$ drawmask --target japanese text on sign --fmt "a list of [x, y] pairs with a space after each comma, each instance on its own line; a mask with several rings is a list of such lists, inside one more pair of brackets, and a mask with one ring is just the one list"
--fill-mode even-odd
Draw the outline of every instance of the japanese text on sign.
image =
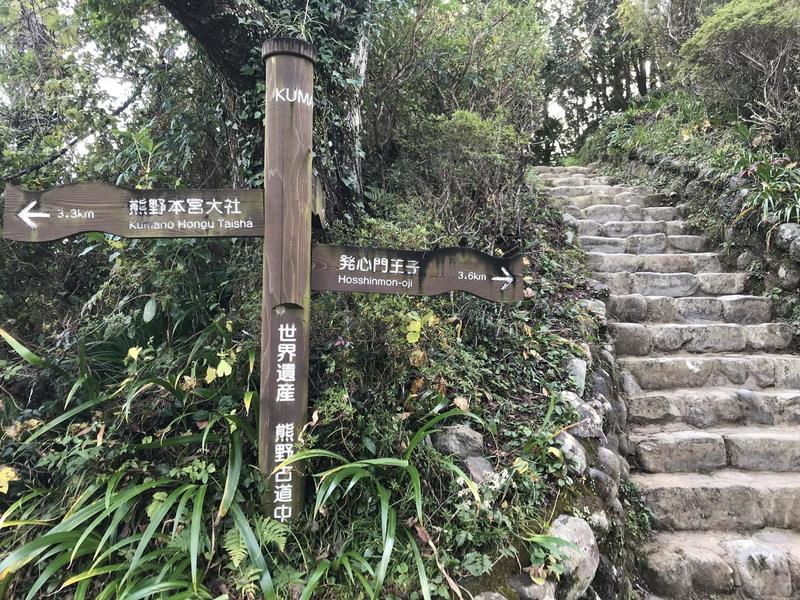
[[[277, 470], [274, 476], [273, 503], [273, 517], [280, 522], [284, 522], [292, 517], [292, 482], [293, 476], [292, 467], [288, 466]], [[294, 455], [295, 432], [293, 423], [280, 423], [276, 425], [274, 438], [275, 444], [275, 461], [279, 464]]]
[[407, 275], [411, 276], [416, 275], [419, 271], [419, 261], [407, 259], [397, 258], [379, 257], [372, 259], [365, 257], [357, 258], [353, 256], [342, 254], [339, 261], [339, 270], [366, 273], [398, 275]]
[[221, 215], [241, 215], [240, 202], [237, 198], [232, 198], [204, 200], [200, 198], [172, 199], [155, 198], [131, 198], [128, 203], [129, 216], [161, 216], [167, 214], [211, 215], [215, 213]]
[[[277, 366], [276, 375], [277, 386], [275, 401], [293, 403], [296, 399], [296, 383], [297, 325], [290, 323], [279, 324], [278, 331], [278, 340], [276, 362]], [[292, 518], [292, 472], [291, 467], [285, 467], [276, 472], [273, 493], [273, 517], [282, 522]], [[294, 455], [294, 425], [290, 423], [278, 423], [275, 431], [274, 462], [279, 464]]]

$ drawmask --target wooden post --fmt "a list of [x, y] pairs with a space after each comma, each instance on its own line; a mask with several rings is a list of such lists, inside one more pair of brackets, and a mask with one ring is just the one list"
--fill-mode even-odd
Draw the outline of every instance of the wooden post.
[[308, 333], [310, 301], [312, 166], [313, 91], [314, 47], [300, 40], [277, 38], [265, 41], [262, 50], [266, 74], [265, 157], [264, 172], [265, 198], [264, 239], [259, 442], [259, 468], [268, 479], [266, 504], [268, 515], [281, 521], [290, 520], [299, 514], [303, 501], [304, 489], [301, 470], [289, 467], [271, 475], [276, 466], [294, 453], [294, 447], [307, 420], [308, 370]]

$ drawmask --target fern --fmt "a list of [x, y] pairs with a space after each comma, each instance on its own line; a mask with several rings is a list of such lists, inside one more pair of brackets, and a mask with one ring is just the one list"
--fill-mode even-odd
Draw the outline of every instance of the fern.
[[285, 550], [285, 546], [290, 532], [289, 526], [267, 517], [259, 516], [256, 519], [256, 533], [261, 544], [265, 548], [273, 545], [282, 552]]
[[243, 538], [237, 528], [233, 527], [226, 532], [223, 538], [223, 546], [231, 562], [235, 568], [239, 567], [247, 556], [247, 549]]
[[240, 576], [236, 578], [235, 583], [240, 598], [246, 600], [255, 600], [258, 596], [259, 589], [257, 583], [258, 580], [261, 574], [261, 570], [256, 567], [251, 566], [242, 571]]

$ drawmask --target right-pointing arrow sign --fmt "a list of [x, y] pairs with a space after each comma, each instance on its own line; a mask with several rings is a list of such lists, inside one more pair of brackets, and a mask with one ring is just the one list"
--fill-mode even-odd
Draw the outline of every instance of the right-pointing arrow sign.
[[381, 248], [362, 248], [313, 244], [311, 286], [314, 291], [334, 291], [421, 295], [434, 295], [458, 291], [463, 291], [488, 300], [512, 302], [524, 299], [524, 288], [522, 281], [524, 264], [522, 255], [505, 258], [496, 257], [466, 248], [446, 248], [427, 251], [411, 251]]
[[502, 267], [501, 270], [504, 276], [500, 277], [493, 277], [492, 280], [493, 281], [505, 282], [503, 286], [501, 286], [501, 291], [505, 290], [514, 282], [514, 278], [508, 270], [504, 267]]
[[49, 218], [51, 213], [37, 212], [32, 212], [37, 205], [37, 201], [33, 201], [28, 204], [16, 215], [27, 224], [32, 229], [37, 229], [38, 227], [37, 223], [32, 218]]

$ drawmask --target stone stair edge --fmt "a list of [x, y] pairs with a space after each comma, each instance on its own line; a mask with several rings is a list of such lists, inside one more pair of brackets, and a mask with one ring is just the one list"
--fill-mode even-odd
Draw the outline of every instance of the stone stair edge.
[[[717, 530], [698, 532], [659, 532], [646, 544], [645, 578], [655, 592], [673, 600], [695, 597], [697, 591], [703, 592], [705, 596], [717, 599], [738, 598], [762, 599], [798, 598], [797, 575], [800, 571], [800, 533], [785, 529], [767, 528], [748, 532]], [[659, 596], [650, 596], [650, 600], [657, 600]]]

